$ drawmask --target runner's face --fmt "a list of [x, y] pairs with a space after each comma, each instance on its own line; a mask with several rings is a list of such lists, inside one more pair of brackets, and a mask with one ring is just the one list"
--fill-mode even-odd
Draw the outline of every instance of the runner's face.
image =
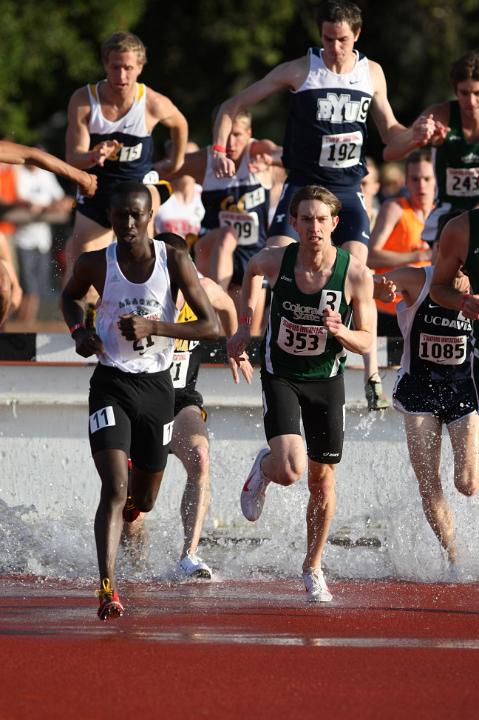
[[112, 49], [109, 54], [104, 66], [108, 83], [116, 92], [124, 93], [132, 88], [141, 72], [144, 67], [138, 61], [138, 57], [137, 53], [132, 51], [126, 52], [120, 52]]
[[432, 163], [427, 161], [420, 161], [420, 162], [409, 165], [407, 169], [406, 180], [406, 186], [413, 204], [421, 206], [429, 206], [433, 204], [436, 186], [434, 172]]
[[227, 144], [227, 156], [234, 161], [238, 160], [241, 156], [251, 139], [251, 129], [246, 121], [243, 120], [233, 121], [232, 129], [228, 137]]
[[325, 244], [331, 243], [331, 235], [338, 222], [338, 217], [332, 217], [331, 210], [328, 205], [318, 200], [304, 200], [300, 202], [296, 218], [291, 217], [293, 227], [298, 232], [300, 244], [312, 250], [317, 251], [324, 249]]
[[456, 89], [456, 93], [462, 114], [469, 119], [479, 120], [479, 81], [475, 80], [466, 80], [458, 83]]
[[341, 65], [350, 60], [353, 54], [354, 45], [359, 36], [359, 31], [354, 33], [348, 23], [344, 22], [339, 23], [323, 22], [321, 30], [321, 36], [324, 52], [324, 60], [328, 66]]
[[147, 197], [141, 193], [131, 193], [123, 198], [118, 198], [112, 205], [110, 209], [110, 219], [113, 230], [120, 244], [123, 244], [131, 247], [140, 244], [147, 236], [147, 232], [148, 224], [152, 215], [151, 209], [149, 209]]

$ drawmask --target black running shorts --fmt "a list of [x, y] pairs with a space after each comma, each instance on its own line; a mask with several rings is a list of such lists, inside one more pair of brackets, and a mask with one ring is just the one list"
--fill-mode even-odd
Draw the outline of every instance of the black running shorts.
[[121, 449], [131, 458], [133, 465], [146, 472], [157, 472], [163, 470], [166, 465], [173, 427], [174, 391], [169, 370], [156, 373], [126, 373], [118, 369], [98, 364], [90, 381], [89, 406], [89, 436], [92, 455], [101, 450], [114, 449]]
[[342, 374], [328, 379], [309, 381], [297, 381], [272, 375], [262, 368], [261, 373], [263, 397], [264, 426], [267, 440], [280, 435], [292, 434], [301, 435], [300, 421], [302, 418], [307, 448], [307, 454], [310, 459], [319, 463], [336, 464], [341, 460], [344, 437], [344, 420], [345, 402], [344, 379]]

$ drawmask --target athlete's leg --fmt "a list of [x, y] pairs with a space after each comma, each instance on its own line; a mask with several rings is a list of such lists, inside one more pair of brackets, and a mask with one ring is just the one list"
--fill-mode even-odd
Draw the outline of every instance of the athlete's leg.
[[335, 479], [335, 466], [316, 462], [310, 459], [308, 463], [308, 484], [310, 495], [306, 513], [307, 531], [307, 550], [303, 566], [304, 573], [311, 568], [316, 569], [321, 567], [321, 558], [329, 533], [336, 506]]
[[176, 415], [170, 449], [180, 460], [184, 466], [187, 473], [186, 484], [181, 503], [181, 514], [184, 532], [184, 543], [181, 558], [185, 557], [186, 553], [192, 554], [196, 553], [206, 513], [209, 505], [211, 494], [209, 474], [209, 444], [207, 428], [199, 407], [195, 406], [189, 406], [184, 408]]
[[411, 415], [405, 414], [404, 419], [410, 460], [417, 479], [423, 507], [427, 521], [441, 544], [448, 554], [450, 560], [454, 561], [456, 557], [456, 549], [453, 517], [443, 492], [440, 475], [442, 423], [432, 415]]
[[467, 496], [472, 496], [479, 490], [479, 415], [472, 413], [448, 425], [448, 430], [453, 450], [454, 458], [454, 479], [455, 485], [458, 491]]

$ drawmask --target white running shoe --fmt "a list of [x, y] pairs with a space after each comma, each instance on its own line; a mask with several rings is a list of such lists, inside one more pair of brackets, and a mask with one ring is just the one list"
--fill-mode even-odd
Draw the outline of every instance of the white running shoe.
[[307, 598], [308, 602], [330, 602], [332, 599], [332, 595], [328, 588], [321, 569], [319, 568], [310, 568], [305, 572], [303, 572], [303, 580], [308, 597]]
[[212, 579], [213, 574], [211, 569], [197, 554], [188, 554], [179, 562], [178, 567], [181, 574], [190, 578]]
[[256, 458], [241, 492], [241, 508], [244, 516], [250, 521], [256, 521], [260, 516], [264, 506], [266, 490], [270, 482], [264, 475], [261, 470], [261, 460], [270, 452], [269, 448], [263, 448], [258, 454]]

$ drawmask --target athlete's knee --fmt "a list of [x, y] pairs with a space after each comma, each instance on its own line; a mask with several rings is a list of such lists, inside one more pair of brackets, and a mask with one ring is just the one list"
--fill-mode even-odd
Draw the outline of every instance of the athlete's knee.
[[209, 471], [209, 451], [207, 447], [203, 446], [193, 446], [184, 454], [183, 461], [188, 474], [188, 477], [194, 480], [197, 480], [208, 475]]
[[469, 497], [474, 495], [478, 492], [479, 488], [479, 479], [476, 474], [474, 474], [471, 472], [455, 480], [455, 486], [458, 491], [462, 494]]
[[305, 468], [305, 463], [301, 462], [301, 460], [294, 458], [288, 458], [287, 461], [276, 466], [274, 470], [274, 480], [275, 482], [284, 486], [290, 486], [295, 484], [303, 475]]

